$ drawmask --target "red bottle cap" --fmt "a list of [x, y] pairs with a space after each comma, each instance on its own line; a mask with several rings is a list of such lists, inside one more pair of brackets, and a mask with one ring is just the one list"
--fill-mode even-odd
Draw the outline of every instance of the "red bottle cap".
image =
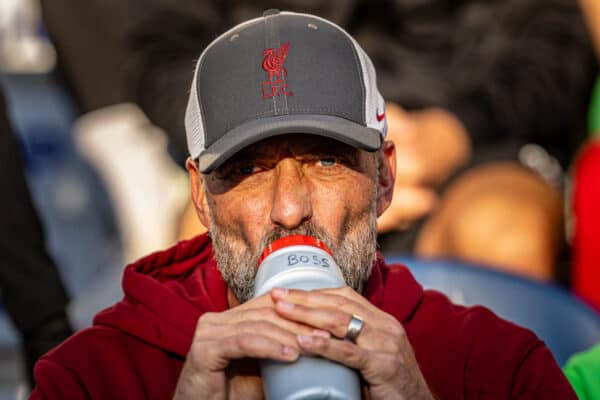
[[311, 236], [301, 235], [291, 235], [276, 240], [267, 246], [259, 258], [258, 262], [259, 266], [265, 258], [274, 252], [285, 247], [296, 245], [307, 245], [316, 247], [321, 249], [325, 251], [332, 256], [332, 253], [328, 246], [319, 239]]

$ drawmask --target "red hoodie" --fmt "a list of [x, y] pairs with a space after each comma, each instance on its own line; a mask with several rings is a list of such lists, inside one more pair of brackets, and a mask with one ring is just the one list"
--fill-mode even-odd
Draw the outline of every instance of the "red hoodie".
[[[192, 340], [197, 320], [202, 313], [227, 310], [226, 285], [216, 267], [209, 237], [203, 235], [165, 251], [152, 254], [126, 268], [123, 279], [124, 300], [96, 315], [92, 327], [78, 333], [44, 356], [35, 366], [36, 387], [30, 399], [170, 399]], [[576, 399], [575, 395], [547, 348], [533, 333], [501, 319], [485, 308], [455, 306], [440, 292], [423, 290], [404, 266], [398, 265], [387, 266], [379, 257], [364, 294], [371, 302], [403, 323], [425, 378], [437, 397], [443, 399], [482, 398], [506, 399], [513, 398]]]

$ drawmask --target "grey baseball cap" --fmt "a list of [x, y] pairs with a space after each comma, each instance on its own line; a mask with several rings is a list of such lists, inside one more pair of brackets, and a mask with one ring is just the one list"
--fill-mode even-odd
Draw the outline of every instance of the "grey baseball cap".
[[185, 117], [186, 133], [189, 153], [193, 159], [198, 159], [200, 172], [207, 173], [218, 167], [240, 150], [253, 143], [272, 136], [288, 133], [302, 133], [325, 136], [368, 151], [378, 150], [386, 134], [385, 103], [377, 88], [375, 71], [371, 61], [364, 51], [350, 35], [332, 22], [313, 15], [269, 10], [261, 17], [241, 23], [217, 38], [204, 50], [197, 61]]

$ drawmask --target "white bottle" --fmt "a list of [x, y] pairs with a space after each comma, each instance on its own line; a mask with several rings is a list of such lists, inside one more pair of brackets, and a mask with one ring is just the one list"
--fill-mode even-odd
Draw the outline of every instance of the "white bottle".
[[[308, 290], [346, 286], [341, 272], [334, 260], [328, 247], [321, 241], [313, 237], [301, 235], [293, 235], [276, 240], [267, 247], [259, 259], [259, 267], [255, 281], [255, 298], [277, 287]], [[302, 400], [315, 399], [352, 400], [361, 398], [360, 380], [356, 371], [341, 364], [319, 357], [300, 357], [295, 363], [289, 363], [267, 360], [261, 361], [261, 370], [267, 400]]]

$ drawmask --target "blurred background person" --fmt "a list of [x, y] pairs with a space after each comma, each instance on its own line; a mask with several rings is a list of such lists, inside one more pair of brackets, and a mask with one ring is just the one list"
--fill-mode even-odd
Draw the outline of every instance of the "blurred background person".
[[583, 11], [583, 14], [589, 30], [590, 30], [592, 40], [595, 46], [596, 53], [600, 58], [600, 5], [597, 1], [591, 0], [579, 0], [579, 3]]
[[[39, 357], [68, 337], [72, 332], [71, 324], [67, 315], [68, 295], [54, 260], [47, 250], [44, 230], [32, 200], [26, 180], [21, 149], [9, 120], [2, 82], [0, 80], [0, 184], [4, 189], [4, 194], [0, 199], [0, 300], [20, 336], [22, 357], [24, 364], [24, 374], [30, 387], [34, 387], [33, 366]], [[37, 40], [32, 32], [35, 21], [39, 19], [39, 10], [31, 1], [7, 0], [0, 3], [0, 72], [7, 73], [22, 71], [33, 73], [45, 69], [54, 62], [54, 52], [47, 42]]]
[[174, 164], [167, 151], [167, 139], [163, 132], [151, 123], [135, 103], [136, 76], [127, 71], [136, 71], [139, 67], [128, 44], [128, 31], [140, 10], [153, 7], [152, 2], [113, 1], [94, 1], [84, 2], [65, 0], [54, 1], [41, 0], [41, 6], [45, 26], [56, 50], [59, 77], [69, 89], [78, 107], [80, 115], [74, 127], [74, 136], [78, 150], [100, 175], [110, 197], [122, 242], [125, 262], [132, 261], [155, 249], [169, 246], [176, 241], [179, 218], [188, 197], [186, 174]]
[[4, 195], [0, 197], [0, 297], [7, 312], [21, 336], [26, 376], [30, 387], [34, 387], [33, 374], [33, 366], [39, 357], [68, 337], [73, 332], [65, 310], [69, 299], [53, 260], [47, 251], [42, 227], [31, 199], [25, 179], [18, 145], [7, 118], [4, 98], [0, 89], [0, 184], [4, 189]]
[[571, 357], [563, 369], [565, 374], [575, 391], [579, 400], [591, 400], [600, 398], [600, 344], [591, 349], [577, 354]]
[[[600, 236], [600, 209], [598, 205], [600, 197], [600, 146], [600, 79], [597, 79], [589, 110], [589, 118], [588, 125], [589, 137], [581, 147], [573, 172], [573, 194], [572, 209], [574, 222], [573, 233], [573, 290], [600, 310], [600, 249], [597, 245], [597, 241]], [[592, 37], [598, 59], [600, 60], [600, 3], [593, 0], [579, 0], [588, 27]]]

